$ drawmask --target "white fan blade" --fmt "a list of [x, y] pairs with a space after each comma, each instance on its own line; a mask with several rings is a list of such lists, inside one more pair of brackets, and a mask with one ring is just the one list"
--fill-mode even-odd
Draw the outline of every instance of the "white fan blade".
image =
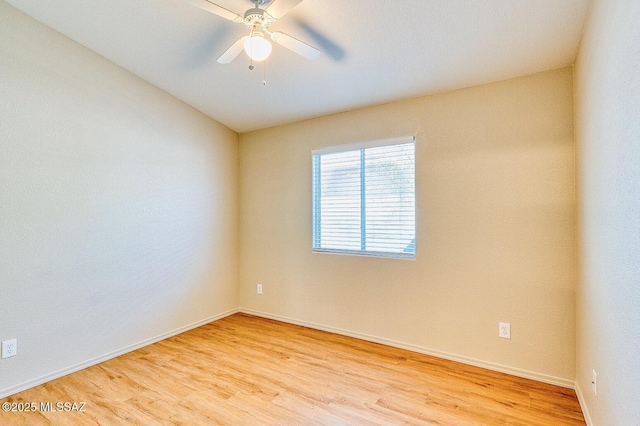
[[279, 19], [291, 10], [298, 4], [303, 0], [274, 0], [266, 9], [269, 15], [276, 19]]
[[248, 36], [244, 36], [239, 39], [228, 49], [217, 59], [217, 62], [221, 64], [226, 64], [230, 63], [242, 52], [244, 48], [244, 44], [245, 40]]
[[273, 32], [271, 35], [272, 40], [276, 43], [284, 47], [289, 49], [298, 54], [310, 60], [315, 60], [320, 56], [321, 52], [317, 49], [287, 34], [280, 32]]
[[235, 13], [225, 8], [218, 5], [207, 0], [183, 0], [184, 2], [189, 3], [195, 6], [219, 16], [225, 19], [232, 21], [242, 21], [242, 17]]

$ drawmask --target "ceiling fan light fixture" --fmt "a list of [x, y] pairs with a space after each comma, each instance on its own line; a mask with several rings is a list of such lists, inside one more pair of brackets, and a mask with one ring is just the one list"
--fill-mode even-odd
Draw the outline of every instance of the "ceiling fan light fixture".
[[244, 49], [247, 55], [252, 59], [259, 62], [265, 60], [270, 56], [272, 49], [272, 45], [262, 34], [258, 32], [253, 32], [250, 37], [246, 38], [244, 45]]

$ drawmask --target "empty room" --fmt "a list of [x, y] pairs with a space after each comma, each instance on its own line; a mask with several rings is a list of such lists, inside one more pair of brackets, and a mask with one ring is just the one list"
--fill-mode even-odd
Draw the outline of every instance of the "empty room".
[[640, 3], [636, 0], [352, 0], [0, 0], [0, 425], [94, 424], [277, 425], [548, 425], [639, 426], [640, 415]]

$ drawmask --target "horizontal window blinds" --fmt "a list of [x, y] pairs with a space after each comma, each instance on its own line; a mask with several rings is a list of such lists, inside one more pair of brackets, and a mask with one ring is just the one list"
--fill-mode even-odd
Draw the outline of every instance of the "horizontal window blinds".
[[313, 151], [313, 247], [315, 251], [394, 257], [415, 258], [415, 142], [413, 136], [397, 139], [325, 148]]

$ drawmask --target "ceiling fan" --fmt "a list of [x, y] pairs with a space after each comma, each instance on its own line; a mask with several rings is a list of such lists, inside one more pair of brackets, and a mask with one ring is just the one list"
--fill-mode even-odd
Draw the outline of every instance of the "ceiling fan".
[[[318, 58], [321, 52], [317, 49], [287, 34], [278, 31], [270, 32], [270, 26], [281, 18], [303, 0], [251, 0], [255, 6], [245, 11], [244, 17], [207, 0], [183, 0], [230, 21], [245, 25], [249, 30], [249, 34], [240, 38], [217, 59], [217, 63], [226, 64], [231, 62], [244, 50], [253, 61], [263, 61], [271, 54], [272, 46], [265, 36], [269, 36], [272, 41], [310, 60], [314, 60]], [[264, 9], [259, 8], [271, 1], [271, 3]]]

